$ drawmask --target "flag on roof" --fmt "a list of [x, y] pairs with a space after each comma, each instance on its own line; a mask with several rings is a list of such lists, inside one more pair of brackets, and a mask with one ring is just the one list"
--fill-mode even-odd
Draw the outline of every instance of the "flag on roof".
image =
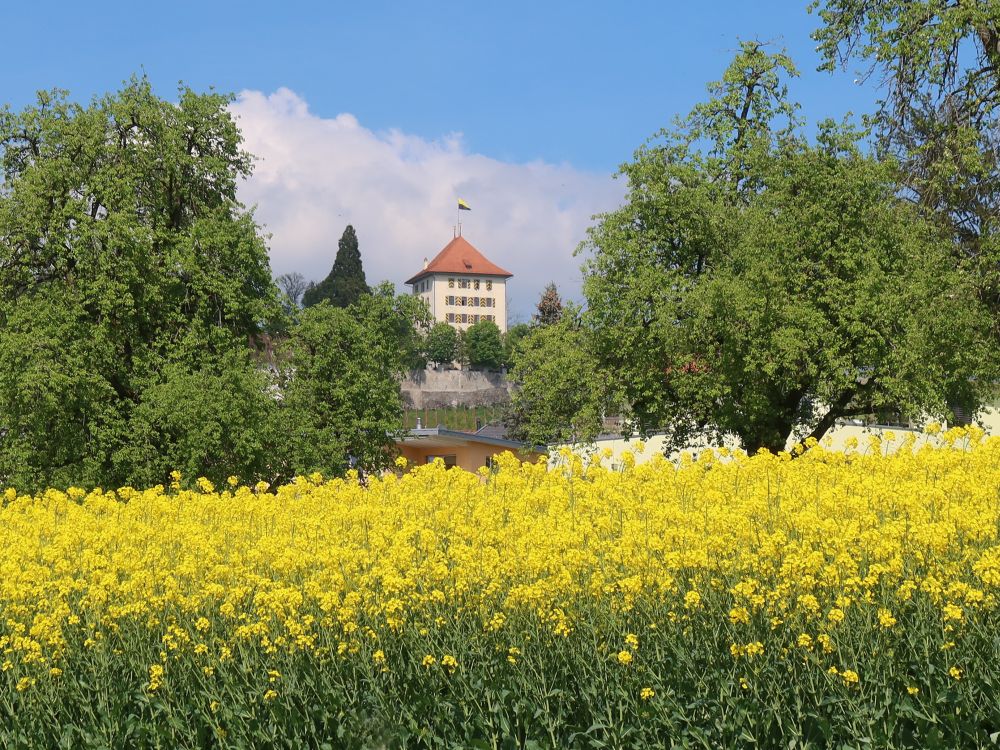
[[471, 211], [471, 208], [466, 201], [462, 199], [458, 199], [458, 210], [464, 210]]

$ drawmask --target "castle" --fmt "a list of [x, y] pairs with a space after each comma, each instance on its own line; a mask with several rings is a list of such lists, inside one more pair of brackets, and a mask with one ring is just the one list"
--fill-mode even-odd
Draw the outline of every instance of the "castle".
[[413, 294], [419, 296], [426, 302], [435, 322], [446, 322], [461, 330], [483, 320], [492, 320], [504, 334], [507, 330], [506, 282], [512, 274], [488, 260], [485, 256], [462, 236], [458, 234], [430, 261], [424, 260], [424, 268], [405, 282], [412, 287]]

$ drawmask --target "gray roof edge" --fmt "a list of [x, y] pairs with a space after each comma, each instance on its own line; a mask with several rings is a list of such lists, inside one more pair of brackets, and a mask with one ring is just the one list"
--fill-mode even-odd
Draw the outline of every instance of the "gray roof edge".
[[464, 439], [489, 445], [520, 450], [538, 450], [522, 442], [479, 435], [475, 433], [466, 432], [439, 427], [431, 428], [412, 429], [403, 434], [402, 438], [413, 437], [431, 437], [438, 436]]

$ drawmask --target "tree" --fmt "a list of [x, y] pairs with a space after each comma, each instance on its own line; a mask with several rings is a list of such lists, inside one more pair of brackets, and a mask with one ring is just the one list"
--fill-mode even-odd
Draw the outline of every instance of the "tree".
[[309, 287], [309, 283], [301, 273], [295, 272], [280, 275], [275, 280], [278, 287], [284, 294], [286, 298], [286, 305], [291, 309], [298, 309], [301, 305], [303, 295]]
[[371, 290], [372, 296], [391, 301], [392, 314], [388, 322], [388, 330], [394, 337], [401, 360], [407, 370], [426, 368], [425, 341], [431, 328], [431, 318], [428, 306], [420, 297], [408, 294], [396, 295], [393, 283], [383, 282]]
[[571, 316], [565, 316], [554, 324], [536, 328], [519, 342], [519, 353], [510, 378], [516, 385], [505, 421], [510, 437], [535, 445], [589, 442], [594, 440], [601, 431], [604, 415], [612, 402], [612, 381], [598, 366], [589, 335]]
[[555, 284], [551, 281], [546, 287], [537, 305], [537, 312], [534, 317], [537, 325], [549, 325], [558, 321], [562, 314], [563, 305]]
[[135, 486], [152, 486], [163, 481], [172, 470], [178, 470], [190, 481], [204, 475], [217, 483], [234, 474], [247, 483], [262, 479], [273, 482], [287, 477], [288, 456], [284, 447], [285, 433], [275, 395], [276, 382], [267, 370], [254, 366], [248, 350], [233, 349], [219, 360], [194, 368], [190, 363], [169, 363], [144, 389], [143, 400], [134, 410], [130, 425], [130, 439], [115, 457]]
[[696, 437], [736, 434], [746, 450], [783, 450], [790, 437], [822, 437], [838, 418], [869, 413], [890, 405], [908, 413], [947, 416], [950, 402], [977, 408], [993, 361], [985, 334], [990, 317], [955, 264], [939, 231], [898, 195], [895, 165], [862, 153], [856, 131], [826, 121], [813, 144], [800, 133], [783, 79], [795, 71], [787, 57], [768, 54], [756, 43], [746, 43], [706, 101], [673, 131], [637, 151], [636, 160], [621, 169], [630, 183], [626, 206], [602, 217], [589, 236], [590, 259], [585, 272], [586, 320], [594, 329], [601, 366], [620, 375], [633, 421], [641, 432], [665, 428], [676, 448]]
[[405, 350], [399, 346], [401, 329], [415, 327], [408, 298], [396, 298], [389, 287], [381, 287], [372, 295], [364, 295], [348, 309], [336, 308], [325, 302], [306, 308], [289, 341], [283, 401], [284, 419], [288, 429], [291, 474], [318, 472], [339, 476], [354, 465], [368, 472], [391, 466], [396, 436], [401, 435], [403, 406], [399, 383], [409, 365]]
[[347, 307], [355, 303], [364, 294], [369, 292], [364, 273], [356, 234], [353, 226], [348, 225], [338, 243], [338, 249], [332, 269], [326, 278], [317, 284], [309, 286], [302, 297], [304, 306], [312, 306], [323, 300], [328, 300], [334, 307]]
[[504, 364], [508, 369], [513, 368], [518, 355], [518, 348], [522, 340], [531, 333], [532, 327], [524, 323], [519, 323], [509, 328], [504, 337]]
[[469, 362], [473, 367], [491, 369], [499, 368], [503, 361], [504, 351], [503, 342], [499, 328], [493, 321], [481, 320], [468, 328], [465, 335]]
[[875, 74], [886, 92], [873, 119], [881, 152], [895, 156], [900, 162], [903, 181], [912, 200], [948, 233], [965, 272], [970, 275], [980, 297], [993, 311], [992, 335], [1000, 341], [1000, 131], [997, 127], [997, 115], [1000, 110], [1000, 5], [982, 0], [937, 3], [926, 0], [814, 0], [809, 10], [817, 10], [824, 25], [813, 34], [825, 61], [821, 68], [831, 70], [856, 58], [868, 66], [860, 75], [866, 80]]
[[457, 358], [458, 350], [458, 333], [452, 325], [442, 322], [438, 322], [430, 329], [426, 341], [425, 350], [427, 359], [431, 362], [440, 365], [450, 364]]
[[[281, 313], [264, 243], [251, 213], [238, 202], [235, 187], [251, 170], [250, 156], [241, 150], [241, 135], [227, 107], [232, 97], [181, 88], [176, 104], [156, 97], [147, 80], [134, 78], [119, 91], [85, 105], [71, 104], [63, 92], [41, 92], [35, 104], [18, 113], [0, 109], [3, 180], [0, 190], [0, 482], [31, 490], [46, 486], [146, 484], [167, 481], [167, 460], [219, 480], [228, 472], [247, 476], [262, 470], [267, 444], [254, 438], [257, 419], [266, 422], [267, 405], [249, 384], [257, 378], [255, 365], [247, 355], [247, 343]], [[167, 415], [163, 399], [188, 387], [188, 399], [206, 383], [233, 388], [230, 405], [205, 406], [205, 412], [234, 418], [235, 428], [253, 431], [242, 437], [219, 434], [219, 423], [177, 416], [166, 430], [157, 420]], [[192, 416], [200, 405], [176, 405]], [[204, 445], [201, 455], [182, 446]]]

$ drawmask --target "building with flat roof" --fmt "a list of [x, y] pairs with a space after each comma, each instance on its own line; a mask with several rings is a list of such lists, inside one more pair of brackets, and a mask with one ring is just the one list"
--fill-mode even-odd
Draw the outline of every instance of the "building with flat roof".
[[506, 282], [513, 274], [493, 263], [461, 235], [457, 235], [430, 261], [425, 259], [424, 268], [404, 282], [412, 287], [413, 294], [422, 298], [426, 303], [435, 322], [447, 322], [461, 331], [482, 320], [491, 320], [505, 333], [507, 328]]
[[545, 456], [545, 449], [497, 436], [495, 429], [484, 428], [475, 433], [450, 430], [439, 426], [434, 428], [414, 428], [396, 441], [401, 456], [416, 465], [430, 463], [437, 458], [441, 458], [446, 466], [461, 468], [471, 472], [490, 466], [499, 454], [509, 451], [523, 461], [537, 462]]

